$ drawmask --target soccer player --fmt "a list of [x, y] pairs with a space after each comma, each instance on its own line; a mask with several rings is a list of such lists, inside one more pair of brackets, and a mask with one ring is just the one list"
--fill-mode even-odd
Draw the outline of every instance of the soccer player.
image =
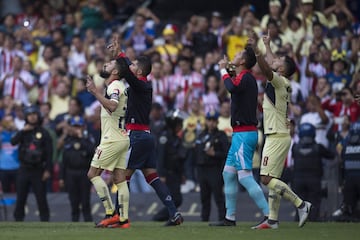
[[296, 67], [295, 62], [289, 56], [278, 57], [273, 54], [270, 47], [270, 39], [269, 34], [262, 38], [266, 48], [266, 59], [259, 51], [256, 46], [257, 35], [251, 31], [248, 42], [254, 49], [258, 64], [268, 81], [266, 87], [263, 105], [264, 123], [264, 132], [266, 136], [262, 157], [260, 173], [261, 177], [261, 182], [269, 188], [269, 194], [268, 198], [270, 211], [269, 216], [260, 223], [252, 228], [255, 229], [274, 229], [278, 228], [278, 215], [281, 197], [290, 201], [297, 207], [299, 216], [299, 227], [303, 227], [308, 217], [311, 206], [310, 202], [304, 201], [295, 194], [286, 183], [282, 182], [280, 179], [284, 166], [284, 162], [288, 153], [291, 142], [288, 114], [288, 106], [290, 99], [291, 87], [289, 79], [295, 71]]
[[[183, 218], [177, 209], [166, 185], [160, 179], [157, 173], [156, 168], [155, 137], [150, 132], [149, 124], [150, 122], [149, 116], [152, 104], [152, 82], [147, 80], [147, 76], [151, 71], [151, 62], [149, 58], [145, 56], [141, 56], [131, 63], [126, 57], [124, 53], [120, 52], [116, 61], [121, 62], [123, 71], [122, 75], [129, 85], [127, 92], [128, 98], [126, 116], [125, 120], [126, 124], [126, 128], [130, 137], [130, 151], [127, 170], [127, 176], [128, 182], [136, 169], [141, 169], [148, 184], [152, 186], [160, 199], [167, 208], [169, 213], [170, 218], [164, 226], [175, 226], [183, 223]], [[118, 42], [115, 38], [112, 48], [118, 49]]]
[[[125, 117], [127, 96], [125, 95], [126, 88], [124, 84], [120, 79], [121, 68], [116, 59], [104, 64], [103, 69], [99, 75], [105, 79], [105, 96], [98, 92], [93, 80], [90, 76], [88, 76], [86, 86], [88, 91], [94, 95], [101, 104], [101, 138], [100, 143], [96, 150], [92, 160], [90, 168], [88, 172], [88, 176], [104, 206], [106, 214], [103, 220], [96, 224], [97, 227], [127, 228], [131, 226], [128, 220], [129, 191], [126, 179], [127, 153], [130, 143], [129, 138], [125, 129]], [[119, 208], [115, 209], [111, 199], [108, 187], [104, 180], [100, 176], [103, 170], [112, 171], [114, 184], [117, 186], [118, 194]]]
[[262, 211], [264, 216], [268, 216], [269, 212], [268, 204], [261, 188], [254, 178], [252, 172], [253, 155], [258, 141], [257, 117], [256, 113], [257, 109], [257, 103], [258, 91], [256, 79], [251, 73], [251, 69], [256, 63], [256, 58], [253, 50], [250, 46], [246, 46], [245, 49], [236, 54], [232, 62], [236, 66], [238, 74], [232, 79], [226, 69], [228, 62], [226, 57], [219, 61], [219, 65], [222, 77], [225, 87], [231, 94], [231, 123], [233, 130], [232, 140], [223, 171], [226, 211], [226, 215], [224, 220], [217, 223], [211, 223], [210, 226], [236, 226], [236, 206], [238, 187], [239, 182], [245, 188], [251, 197]]

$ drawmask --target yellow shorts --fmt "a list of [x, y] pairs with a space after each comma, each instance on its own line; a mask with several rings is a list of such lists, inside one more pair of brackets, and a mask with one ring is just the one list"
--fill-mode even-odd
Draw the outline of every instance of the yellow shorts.
[[274, 134], [266, 136], [265, 143], [263, 149], [261, 164], [260, 169], [260, 175], [271, 176], [276, 178], [280, 178], [283, 170], [285, 162], [291, 143], [291, 138], [289, 134]]
[[128, 154], [129, 144], [130, 146], [130, 141], [128, 137], [115, 142], [101, 142], [99, 146], [97, 147], [92, 160], [91, 165], [93, 167], [102, 169], [112, 171], [116, 168], [123, 169], [127, 169]]

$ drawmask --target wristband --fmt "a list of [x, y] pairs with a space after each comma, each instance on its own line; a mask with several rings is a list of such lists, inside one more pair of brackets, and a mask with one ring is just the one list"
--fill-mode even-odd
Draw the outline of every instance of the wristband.
[[225, 76], [223, 75], [228, 74], [227, 70], [224, 68], [223, 68], [220, 70], [221, 76]]

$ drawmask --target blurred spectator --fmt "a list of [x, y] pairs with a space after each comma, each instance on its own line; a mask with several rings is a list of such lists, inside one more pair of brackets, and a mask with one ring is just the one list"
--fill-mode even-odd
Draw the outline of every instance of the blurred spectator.
[[175, 103], [174, 107], [177, 109], [181, 109], [188, 112], [188, 107], [189, 103], [191, 103], [194, 98], [200, 98], [200, 97], [204, 90], [203, 79], [202, 75], [196, 72], [191, 69], [191, 59], [187, 57], [180, 57], [178, 60], [179, 72], [174, 76], [173, 80], [173, 84], [170, 85], [171, 89], [170, 90], [170, 99], [174, 99], [174, 103]]
[[96, 99], [92, 94], [87, 91], [86, 86], [86, 80], [84, 79], [76, 79], [74, 80], [75, 90], [75, 97], [80, 101], [83, 108], [86, 108], [91, 106], [96, 100]]
[[81, 25], [81, 30], [84, 32], [89, 29], [94, 29], [95, 31], [99, 31], [103, 29], [103, 13], [105, 10], [103, 4], [103, 2], [98, 0], [88, 0], [82, 2], [81, 13], [82, 24]]
[[[70, 45], [72, 37], [80, 33], [80, 30], [77, 25], [75, 17], [73, 13], [67, 13], [65, 16], [65, 20], [61, 27], [62, 34], [65, 42]], [[57, 39], [53, 37], [53, 39], [55, 42], [56, 44], [57, 40]]]
[[321, 99], [321, 102], [323, 102], [327, 100], [331, 97], [330, 94], [330, 86], [327, 81], [328, 80], [324, 77], [321, 77], [317, 79], [317, 82], [315, 88], [315, 95]]
[[17, 15], [16, 18], [17, 23], [19, 26], [23, 26], [28, 28], [31, 30], [35, 25], [38, 20], [39, 17], [40, 1], [35, 1], [31, 3], [30, 2], [26, 2], [23, 7], [23, 12]]
[[86, 56], [86, 52], [81, 38], [80, 35], [75, 35], [72, 39], [72, 41], [71, 50], [69, 54], [68, 61], [69, 73], [74, 77], [78, 79], [84, 78], [86, 73], [87, 61]]
[[11, 34], [15, 32], [18, 28], [17, 24], [16, 23], [16, 16], [14, 14], [8, 13], [3, 17], [3, 21], [0, 26], [0, 31], [6, 33]]
[[25, 124], [25, 118], [23, 106], [21, 103], [15, 102], [14, 105], [14, 123], [16, 127], [17, 130], [22, 130], [24, 128]]
[[[286, 41], [280, 30], [279, 26], [275, 20], [270, 18], [267, 24], [267, 31], [269, 34], [271, 40], [270, 41], [270, 45], [273, 52], [274, 53], [279, 55], [278, 53], [281, 48], [282, 50], [282, 48]], [[261, 52], [265, 53], [265, 46], [263, 42], [264, 41], [258, 41], [258, 47]]]
[[351, 12], [347, 6], [346, 0], [335, 0], [333, 5], [330, 6], [323, 11], [325, 15], [333, 21], [331, 25], [332, 27], [336, 27], [336, 19], [334, 19], [335, 14], [339, 25], [341, 25], [341, 23], [339, 21], [338, 15], [341, 14], [345, 15], [341, 17], [342, 20], [344, 16], [345, 17], [347, 22], [351, 22], [350, 23], [354, 21], [354, 17]]
[[234, 56], [240, 51], [244, 49], [248, 39], [246, 35], [244, 35], [243, 23], [240, 17], [233, 17], [229, 25], [227, 25], [222, 34], [222, 40], [224, 49], [226, 49], [226, 53], [230, 61], [233, 60]]
[[230, 100], [226, 100], [221, 103], [219, 112], [220, 114], [218, 120], [218, 129], [225, 132], [230, 142], [231, 142], [232, 135], [233, 131], [231, 124], [231, 109]]
[[50, 117], [50, 113], [52, 108], [51, 104], [48, 102], [43, 102], [45, 103], [41, 103], [39, 107], [40, 109], [39, 108], [42, 118], [42, 125], [46, 128], [48, 129], [53, 127], [53, 121]]
[[3, 46], [0, 46], [0, 53], [2, 57], [0, 59], [0, 72], [2, 76], [5, 76], [5, 74], [9, 73], [11, 74], [13, 70], [14, 66], [13, 62], [15, 57], [18, 56], [22, 58], [23, 60], [25, 57], [25, 52], [21, 51], [15, 49], [15, 36], [10, 33], [6, 34], [4, 38], [4, 42]]
[[319, 98], [313, 94], [312, 94], [307, 98], [306, 105], [306, 109], [307, 111], [302, 115], [300, 120], [300, 124], [306, 123], [310, 123], [311, 124], [315, 127], [316, 133], [316, 137], [315, 139], [317, 143], [321, 144], [326, 147], [330, 146], [329, 145], [329, 142], [327, 138], [327, 134], [329, 129], [330, 129], [332, 122], [330, 117], [330, 113], [326, 111], [322, 108], [321, 102]]
[[68, 84], [64, 81], [60, 81], [57, 85], [55, 90], [51, 95], [49, 98], [49, 102], [51, 103], [52, 107], [50, 114], [50, 118], [53, 119], [59, 114], [61, 114], [68, 111], [69, 107], [70, 97], [69, 93], [70, 91]]
[[303, 22], [306, 30], [306, 34], [305, 38], [309, 38], [311, 39], [313, 35], [313, 30], [312, 32], [313, 27], [313, 23], [317, 22], [318, 23], [319, 23], [326, 28], [328, 28], [328, 22], [326, 18], [322, 12], [316, 11], [315, 12], [314, 7], [313, 0], [299, 0], [300, 10], [300, 11], [297, 15]]
[[290, 17], [289, 15], [287, 22], [287, 26], [284, 31], [283, 33], [285, 40], [287, 43], [291, 43], [293, 47], [293, 51], [296, 52], [297, 52], [300, 44], [305, 35], [305, 30], [301, 20], [297, 17], [292, 15]]
[[205, 91], [202, 97], [203, 112], [209, 112], [214, 111], [219, 112], [220, 108], [220, 100], [218, 96], [219, 83], [220, 79], [219, 79], [214, 75], [210, 75], [206, 77], [205, 86]]
[[196, 20], [188, 22], [187, 29], [185, 35], [187, 41], [191, 42], [193, 51], [195, 55], [205, 56], [205, 54], [219, 48], [218, 43], [217, 37], [214, 33], [210, 32], [210, 28], [208, 19], [206, 17], [202, 16], [196, 16]]
[[124, 42], [125, 46], [132, 46], [135, 50], [136, 54], [139, 55], [150, 48], [153, 44], [155, 33], [154, 29], [149, 27], [145, 25], [146, 21], [146, 17], [140, 13], [137, 13], [136, 17], [135, 18], [134, 25], [128, 28], [125, 34], [124, 38]]
[[287, 20], [288, 14], [290, 7], [290, 0], [286, 0], [285, 3], [285, 7], [283, 11], [282, 10], [282, 5], [280, 1], [281, 0], [270, 0], [269, 3], [269, 13], [264, 15], [261, 19], [261, 21], [260, 25], [263, 32], [266, 33], [267, 29], [267, 26], [269, 19], [274, 19], [277, 23], [281, 30], [285, 30], [286, 24], [285, 26]]
[[245, 31], [245, 35], [246, 35], [252, 30], [256, 32], [257, 34], [261, 36], [262, 33], [260, 25], [260, 21], [256, 18], [255, 13], [255, 9], [253, 5], [245, 5], [240, 9], [239, 14], [239, 16], [243, 25], [243, 27]]
[[154, 102], [158, 103], [164, 107], [165, 111], [167, 110], [167, 102], [169, 91], [169, 84], [166, 80], [162, 75], [162, 69], [163, 64], [160, 62], [153, 62], [152, 65], [152, 69], [151, 73], [148, 78], [148, 79], [152, 81], [153, 89], [153, 102]]
[[341, 129], [341, 125], [343, 121], [344, 116], [347, 115], [350, 117], [350, 123], [354, 123], [359, 119], [360, 115], [360, 108], [359, 104], [355, 101], [352, 90], [348, 87], [346, 87], [339, 92], [340, 97], [340, 101], [329, 100], [323, 103], [322, 106], [324, 109], [329, 111], [333, 114], [334, 122], [333, 130], [336, 131]]
[[183, 127], [183, 142], [184, 146], [188, 149], [184, 169], [184, 173], [185, 181], [182, 186], [182, 193], [190, 192], [195, 189], [195, 184], [196, 178], [195, 180], [194, 163], [195, 157], [194, 153], [195, 145], [195, 141], [200, 132], [205, 129], [205, 115], [201, 106], [200, 99], [194, 98], [190, 104], [190, 108], [188, 112], [189, 116], [184, 120]]
[[351, 77], [346, 71], [348, 64], [345, 59], [345, 52], [336, 50], [335, 49], [332, 53], [332, 57], [331, 70], [330, 72], [326, 74], [326, 77], [330, 86], [333, 91], [335, 89], [333, 88], [338, 88], [349, 87], [349, 86], [351, 82]]
[[18, 146], [11, 145], [11, 137], [15, 134], [17, 130], [15, 125], [13, 116], [10, 114], [3, 117], [0, 123], [0, 139], [1, 143], [0, 152], [0, 180], [4, 192], [7, 193], [11, 192], [15, 192], [17, 171], [19, 167], [18, 150]]
[[[60, 136], [64, 130], [65, 130], [69, 127], [68, 122], [72, 117], [78, 116], [82, 116], [83, 114], [83, 107], [79, 99], [75, 97], [68, 97], [68, 102], [63, 104], [66, 104], [66, 110], [61, 112], [55, 116], [54, 121], [54, 131], [55, 129], [57, 135]], [[52, 105], [53, 109], [54, 105]]]
[[341, 40], [341, 49], [344, 50], [348, 50], [349, 45], [353, 34], [352, 33], [351, 25], [347, 18], [345, 13], [341, 12], [339, 12], [336, 16], [338, 24], [329, 30], [328, 34], [329, 38], [340, 38]]
[[6, 95], [1, 98], [0, 99], [0, 120], [7, 115], [11, 115], [14, 116], [15, 114], [14, 108], [15, 104], [14, 98], [9, 95]]
[[147, 53], [145, 54], [149, 54], [155, 51], [156, 51], [160, 54], [162, 62], [169, 61], [174, 65], [176, 64], [177, 60], [177, 59], [182, 48], [182, 44], [178, 41], [177, 36], [177, 27], [171, 24], [167, 24], [163, 30], [162, 33], [162, 38], [160, 38], [160, 42], [159, 42], [159, 38], [155, 44], [154, 42], [154, 47], [145, 52]]
[[27, 71], [23, 69], [23, 59], [16, 55], [13, 59], [13, 70], [9, 72], [2, 74], [0, 82], [0, 89], [2, 89], [3, 96], [5, 95], [9, 95], [18, 100], [25, 105], [29, 103], [28, 93], [30, 89], [34, 86], [34, 79], [32, 75]]
[[210, 28], [210, 32], [217, 36], [218, 42], [218, 46], [221, 47], [223, 46], [222, 41], [222, 34], [225, 28], [224, 24], [224, 20], [222, 14], [218, 11], [214, 11], [211, 13]]
[[52, 45], [45, 45], [43, 48], [41, 56], [40, 57], [39, 56], [34, 68], [34, 69], [37, 74], [40, 75], [45, 71], [49, 70], [53, 60], [54, 53]]

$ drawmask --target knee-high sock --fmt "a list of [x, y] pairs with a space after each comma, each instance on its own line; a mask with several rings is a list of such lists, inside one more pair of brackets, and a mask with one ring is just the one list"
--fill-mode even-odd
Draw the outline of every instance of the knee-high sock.
[[269, 207], [263, 192], [261, 188], [257, 182], [255, 180], [251, 172], [248, 172], [250, 173], [243, 177], [240, 174], [238, 175], [240, 184], [245, 187], [250, 196], [255, 202], [257, 206], [261, 209], [264, 215], [264, 216], [268, 216], [269, 212]]
[[273, 189], [269, 189], [269, 193], [268, 198], [270, 211], [269, 214], [269, 219], [277, 221], [278, 219], [278, 215], [280, 206], [281, 196], [274, 191]]
[[117, 184], [116, 185], [118, 189], [117, 193], [118, 205], [118, 210], [120, 218], [120, 221], [124, 221], [128, 219], [129, 201], [129, 191], [126, 180], [122, 182]]
[[236, 205], [238, 188], [238, 184], [237, 177], [236, 173], [228, 172], [223, 171], [224, 187], [225, 197], [226, 213], [226, 217], [227, 219], [235, 221], [236, 217]]
[[276, 194], [278, 194], [282, 197], [283, 197], [287, 200], [291, 201], [296, 207], [299, 207], [303, 201], [303, 200], [296, 195], [290, 188], [287, 184], [278, 179], [274, 178], [272, 178], [268, 184], [268, 188], [274, 190]]
[[114, 210], [114, 208], [110, 194], [109, 189], [107, 185], [103, 179], [99, 176], [97, 176], [93, 178], [92, 177], [91, 181], [97, 193], [97, 194], [102, 202], [105, 209], [105, 213], [108, 215], [109, 215], [113, 214]]
[[170, 218], [171, 217], [174, 216], [177, 211], [177, 209], [175, 205], [168, 189], [166, 185], [162, 182], [160, 180], [157, 174], [156, 173], [152, 173], [154, 174], [151, 174], [146, 177], [146, 181], [151, 185], [156, 192], [156, 193], [159, 198], [167, 208], [169, 213]]
[[[115, 204], [115, 209], [118, 210], [119, 210], [118, 194], [118, 190], [116, 193]], [[129, 194], [130, 192], [130, 181], [131, 177], [130, 176], [126, 176], [126, 183], [128, 188]], [[116, 213], [120, 214], [119, 212]]]

